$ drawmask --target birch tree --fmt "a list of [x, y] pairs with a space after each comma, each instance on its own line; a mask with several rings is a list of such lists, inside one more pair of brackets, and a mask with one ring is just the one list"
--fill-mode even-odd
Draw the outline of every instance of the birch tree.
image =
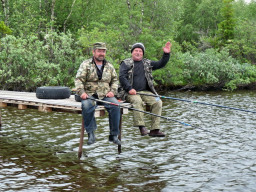
[[66, 24], [72, 13], [74, 5], [76, 1], [77, 0], [73, 0], [73, 2], [69, 13], [67, 17], [64, 22], [63, 27], [64, 34], [66, 31]]
[[1, 0], [2, 5], [4, 14], [4, 21], [6, 25], [9, 25], [9, 1], [7, 0]]
[[55, 19], [55, 14], [54, 16], [55, 8], [55, 4], [56, 0], [52, 0], [51, 9], [51, 31], [53, 31], [54, 25], [55, 21], [54, 23]]

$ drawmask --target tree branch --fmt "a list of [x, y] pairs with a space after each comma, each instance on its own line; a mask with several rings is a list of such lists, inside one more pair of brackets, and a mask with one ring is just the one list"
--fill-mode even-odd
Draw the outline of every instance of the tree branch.
[[64, 24], [64, 34], [66, 31], [66, 24], [72, 13], [73, 7], [76, 1], [77, 0], [74, 0], [71, 7], [70, 12], [66, 19], [66, 21], [65, 19], [63, 26]]

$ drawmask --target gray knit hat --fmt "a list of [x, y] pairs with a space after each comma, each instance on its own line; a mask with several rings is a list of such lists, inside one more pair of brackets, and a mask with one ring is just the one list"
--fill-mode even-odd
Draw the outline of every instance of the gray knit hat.
[[133, 44], [133, 45], [131, 49], [131, 54], [135, 48], [141, 48], [143, 52], [143, 56], [144, 55], [145, 49], [144, 45], [141, 43], [137, 43]]

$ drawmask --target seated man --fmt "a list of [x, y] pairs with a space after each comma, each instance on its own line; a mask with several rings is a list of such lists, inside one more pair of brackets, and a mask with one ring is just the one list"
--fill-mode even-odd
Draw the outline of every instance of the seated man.
[[[152, 69], [153, 70], [159, 69], [165, 66], [168, 62], [170, 57], [171, 47], [171, 43], [168, 41], [163, 49], [164, 53], [162, 57], [159, 61], [152, 61], [147, 59], [143, 59], [145, 48], [142, 43], [136, 43], [132, 46], [131, 51], [131, 58], [126, 59], [121, 62], [119, 74], [119, 79], [121, 87], [125, 90], [126, 94], [127, 95], [125, 99], [132, 104], [135, 109], [143, 110], [143, 104], [150, 105], [150, 112], [161, 116], [162, 108], [162, 102], [159, 97], [148, 96], [142, 94], [152, 94], [158, 95], [153, 85]], [[154, 137], [163, 137], [166, 135], [160, 131], [160, 117], [152, 116], [151, 129], [149, 133], [145, 126], [144, 118], [143, 113], [133, 110], [134, 127], [139, 127], [141, 135], [148, 135]], [[140, 96], [139, 93], [142, 93]]]
[[[116, 93], [118, 86], [118, 81], [116, 72], [112, 64], [105, 60], [106, 51], [106, 47], [105, 43], [98, 42], [93, 45], [93, 57], [87, 60], [83, 61], [76, 75], [75, 84], [77, 90], [77, 94], [81, 97], [82, 109], [82, 114], [83, 116], [85, 129], [88, 134], [88, 140], [87, 144], [89, 145], [94, 143], [96, 139], [94, 133], [97, 127], [95, 117], [94, 118], [95, 109], [98, 103], [92, 100], [96, 98], [105, 101], [118, 104], [118, 102], [114, 95]], [[118, 138], [119, 133], [120, 113], [120, 108], [117, 106], [107, 104], [103, 102], [101, 104], [106, 108], [109, 114], [109, 122], [110, 130], [109, 141], [121, 146], [121, 142]]]

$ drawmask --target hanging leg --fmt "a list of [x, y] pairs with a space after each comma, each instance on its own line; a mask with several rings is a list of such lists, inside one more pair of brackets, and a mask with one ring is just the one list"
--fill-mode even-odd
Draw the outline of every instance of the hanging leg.
[[80, 141], [78, 154], [78, 158], [80, 159], [82, 155], [83, 142], [84, 136], [84, 120], [82, 116], [82, 123], [80, 135]]

